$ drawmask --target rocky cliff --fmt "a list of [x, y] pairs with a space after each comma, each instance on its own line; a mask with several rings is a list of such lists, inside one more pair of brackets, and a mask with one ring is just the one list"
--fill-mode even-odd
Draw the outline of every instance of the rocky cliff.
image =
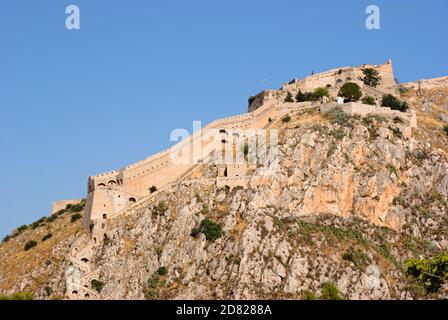
[[[446, 124], [448, 92], [439, 89], [422, 92], [407, 90], [402, 95], [418, 113], [419, 126], [412, 139], [405, 139], [393, 126], [394, 119], [372, 116], [357, 119], [335, 111], [324, 117], [316, 111], [291, 112], [289, 119], [279, 120], [272, 126], [280, 132], [279, 165], [275, 166], [265, 158], [249, 178], [248, 188], [221, 188], [203, 183], [201, 179], [180, 181], [170, 189], [159, 193], [134, 214], [106, 221], [104, 238], [93, 241], [89, 231], [80, 229], [79, 221], [71, 222], [69, 213], [57, 220], [24, 232], [0, 245], [0, 293], [8, 294], [19, 291], [32, 291], [36, 298], [72, 297], [80, 292], [71, 289], [71, 285], [89, 273], [93, 275], [82, 285], [86, 287], [85, 296], [104, 299], [297, 299], [324, 296], [330, 287], [337, 288], [340, 297], [348, 299], [403, 299], [436, 298], [446, 294], [443, 288], [436, 292], [428, 292], [406, 272], [406, 261], [413, 258], [433, 257], [448, 250], [448, 138], [442, 127]], [[69, 259], [76, 245], [91, 244], [85, 270]], [[33, 238], [39, 238], [52, 229], [61, 231], [61, 236], [46, 241], [27, 251], [23, 251], [24, 243]], [[209, 167], [201, 174], [212, 177], [216, 168]]]

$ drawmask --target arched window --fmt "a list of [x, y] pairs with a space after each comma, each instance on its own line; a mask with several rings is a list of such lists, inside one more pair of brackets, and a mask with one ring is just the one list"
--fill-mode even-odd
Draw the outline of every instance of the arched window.
[[225, 178], [226, 177], [228, 176], [228, 174], [227, 167], [226, 167], [223, 174]]
[[90, 261], [86, 258], [82, 258], [81, 261], [85, 263], [88, 263]]
[[85, 295], [85, 298], [89, 299], [90, 297], [90, 296], [87, 292]]
[[103, 214], [103, 219], [107, 219], [107, 214]]
[[73, 293], [71, 294], [73, 294], [77, 295], [78, 293], [79, 292], [75, 290], [71, 292]]
[[132, 198], [129, 198], [129, 203], [136, 203], [136, 199], [134, 197], [130, 197]]
[[99, 186], [97, 187], [105, 187], [107, 186], [103, 183], [101, 183], [97, 185]]
[[113, 180], [109, 181], [108, 184], [109, 186], [113, 186], [116, 185], [116, 182]]
[[327, 84], [326, 86], [327, 88], [331, 88], [332, 87], [331, 84]]
[[351, 81], [353, 79], [351, 77], [347, 77], [346, 79], [347, 81]]

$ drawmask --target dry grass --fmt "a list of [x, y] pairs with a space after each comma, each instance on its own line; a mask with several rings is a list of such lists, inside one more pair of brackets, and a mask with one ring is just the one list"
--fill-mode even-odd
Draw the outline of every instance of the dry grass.
[[[68, 239], [76, 234], [84, 231], [81, 220], [71, 223], [71, 213], [67, 213], [52, 222], [48, 222], [34, 230], [30, 228], [26, 230], [19, 235], [0, 245], [0, 291], [6, 292], [12, 290], [25, 278], [30, 279], [29, 284], [26, 289], [31, 292], [35, 292], [42, 289], [51, 274], [57, 271], [61, 271], [61, 267], [69, 248]], [[30, 240], [34, 240], [39, 244], [28, 251], [24, 251], [24, 244]], [[49, 233], [53, 234], [51, 238], [42, 243], [42, 238]]]

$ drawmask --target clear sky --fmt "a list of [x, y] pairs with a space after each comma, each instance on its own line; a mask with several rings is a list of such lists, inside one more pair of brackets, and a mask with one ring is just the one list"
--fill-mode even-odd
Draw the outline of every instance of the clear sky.
[[[246, 112], [248, 97], [264, 89], [279, 88], [283, 82], [335, 67], [367, 63], [378, 64], [393, 58], [396, 75], [401, 82], [448, 75], [448, 2], [444, 0], [413, 1], [409, 0], [380, 1], [346, 0], [337, 1], [259, 0], [150, 1], [146, 0], [121, 1], [91, 0], [5, 0], [0, 3], [0, 172], [0, 237], [23, 223], [30, 223], [47, 214], [53, 200], [85, 197], [87, 176], [127, 165], [171, 145], [169, 134], [175, 128], [191, 129], [193, 120], [200, 120], [205, 124], [215, 119]], [[69, 31], [65, 27], [65, 7], [71, 4], [79, 5], [81, 15], [81, 29]], [[381, 30], [368, 30], [365, 26], [365, 10], [368, 4], [376, 4], [381, 10]]]

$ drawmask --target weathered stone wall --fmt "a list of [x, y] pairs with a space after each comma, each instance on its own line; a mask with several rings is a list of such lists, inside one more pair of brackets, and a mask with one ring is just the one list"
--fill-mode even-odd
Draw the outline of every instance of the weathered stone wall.
[[[150, 193], [149, 188], [154, 185], [159, 189], [176, 180], [197, 164], [201, 162], [213, 152], [219, 150], [231, 140], [240, 131], [263, 129], [282, 114], [296, 108], [316, 108], [315, 103], [283, 103], [288, 91], [297, 92], [298, 90], [309, 91], [313, 90], [317, 87], [325, 86], [337, 93], [341, 85], [348, 81], [356, 82], [363, 86], [360, 80], [362, 73], [361, 69], [368, 67], [376, 68], [382, 77], [381, 85], [378, 92], [387, 92], [388, 88], [395, 91], [395, 81], [393, 75], [392, 64], [389, 60], [386, 64], [377, 66], [365, 65], [354, 67], [339, 68], [308, 77], [303, 80], [295, 81], [283, 86], [283, 90], [272, 90], [264, 91], [252, 99], [249, 106], [249, 113], [226, 118], [214, 121], [167, 150], [154, 155], [122, 169], [100, 174], [89, 178], [85, 223], [87, 227], [91, 220], [100, 219], [114, 215], [124, 210]], [[222, 178], [238, 179], [247, 169], [239, 169], [237, 174], [234, 167], [229, 169], [230, 176]], [[364, 112], [355, 105], [344, 106], [351, 113], [360, 113]], [[404, 126], [404, 134], [409, 135], [410, 131]]]
[[81, 199], [73, 199], [71, 200], [60, 200], [53, 203], [52, 207], [51, 214], [54, 214], [61, 210], [63, 210], [70, 204], [77, 204], [81, 202], [83, 200]]
[[448, 76], [444, 76], [446, 77], [442, 77], [431, 79], [425, 79], [414, 82], [405, 83], [400, 85], [400, 87], [407, 89], [422, 90], [428, 90], [435, 89], [444, 88], [448, 87]]
[[412, 136], [412, 129], [417, 127], [417, 120], [415, 111], [411, 109], [406, 112], [402, 112], [390, 109], [391, 108], [374, 106], [355, 102], [352, 102], [341, 105], [336, 103], [331, 103], [320, 106], [320, 111], [325, 114], [331, 111], [336, 108], [340, 109], [346, 113], [352, 116], [358, 116], [365, 117], [371, 115], [378, 115], [386, 117], [390, 119], [399, 119], [395, 124], [396, 128], [400, 130], [404, 137], [409, 138]]
[[269, 124], [269, 120], [277, 117], [281, 109], [273, 107], [276, 102], [275, 95], [267, 95], [271, 98], [265, 100], [264, 105], [249, 113], [230, 117], [214, 121], [167, 150], [156, 154], [146, 159], [121, 169], [90, 177], [88, 183], [88, 192], [86, 208], [86, 214], [84, 222], [86, 226], [90, 224], [90, 220], [96, 220], [112, 216], [125, 209], [149, 194], [149, 188], [153, 185], [160, 188], [174, 181], [214, 151], [221, 148], [223, 143], [227, 143], [231, 134], [251, 129], [260, 129]]

